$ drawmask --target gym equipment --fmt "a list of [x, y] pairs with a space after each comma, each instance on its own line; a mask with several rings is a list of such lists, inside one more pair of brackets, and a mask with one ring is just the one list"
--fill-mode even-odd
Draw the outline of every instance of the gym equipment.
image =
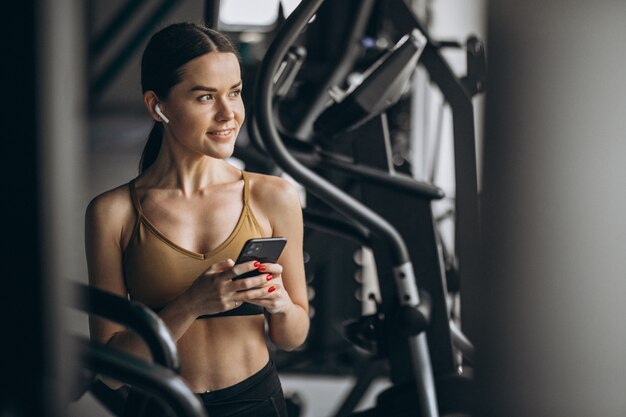
[[83, 337], [73, 336], [73, 343], [78, 349], [81, 362], [86, 368], [95, 373], [109, 376], [129, 384], [156, 398], [171, 409], [177, 417], [208, 417], [200, 400], [191, 392], [182, 378], [173, 371], [157, 364], [150, 364], [109, 347], [92, 342]]
[[81, 349], [84, 367], [96, 373], [84, 374], [77, 391], [74, 396], [76, 400], [88, 390], [93, 394], [95, 398], [115, 415], [122, 416], [129, 395], [139, 396], [144, 394], [125, 387], [113, 391], [95, 377], [99, 373], [113, 377], [161, 398], [172, 402], [174, 410], [183, 413], [177, 415], [206, 415], [197, 413], [197, 408], [193, 401], [189, 402], [189, 396], [196, 398], [178, 376], [179, 362], [176, 345], [169, 331], [163, 322], [154, 312], [144, 305], [80, 283], [72, 283], [73, 296], [71, 306], [75, 309], [123, 324], [141, 336], [149, 348], [154, 361], [154, 366], [106, 346], [101, 346], [94, 342], [76, 339]]
[[[468, 411], [471, 407], [471, 381], [468, 376], [456, 374], [459, 367], [457, 351], [472, 359], [473, 346], [450, 319], [447, 304], [447, 276], [444, 268], [440, 241], [430, 205], [431, 199], [444, 196], [439, 189], [428, 185], [417, 194], [414, 189], [401, 192], [361, 180], [360, 186], [366, 203], [395, 226], [409, 246], [409, 251], [415, 262], [419, 284], [433, 297], [432, 323], [427, 329], [433, 369], [438, 378], [438, 391], [443, 393], [439, 406], [445, 412]], [[337, 136], [346, 135], [346, 131], [368, 124], [351, 137], [355, 145], [352, 161], [361, 162], [359, 170], [382, 183], [398, 176], [392, 168], [389, 151], [388, 125], [384, 110], [397, 100], [421, 53], [429, 48], [435, 51], [428, 59], [427, 70], [443, 67], [449, 69], [431, 42], [416, 29], [417, 24], [414, 20], [413, 29], [387, 55], [380, 59], [365, 72], [364, 81], [356, 88], [345, 93], [333, 94], [339, 103], [325, 110], [315, 124], [318, 142], [322, 144]], [[266, 66], [276, 64], [271, 60], [279, 60], [271, 54], [279, 55], [290, 47], [284, 38], [293, 34], [283, 28], [270, 48], [260, 72], [256, 98], [258, 131], [252, 136], [260, 135], [281, 167], [336, 210], [353, 217], [370, 229], [375, 254], [384, 254], [391, 239], [385, 240], [385, 233], [371, 228], [366, 215], [359, 212], [362, 207], [355, 207], [355, 211], [350, 211], [333, 189], [316, 175], [299, 164], [303, 159], [310, 166], [320, 166], [325, 161], [338, 159], [314, 143], [301, 142], [291, 156], [284, 146], [295, 144], [294, 140], [278, 130], [280, 123], [273, 124], [267, 110], [272, 104], [272, 87]], [[385, 336], [384, 344], [391, 364], [392, 381], [402, 389], [390, 390], [379, 398], [381, 404], [399, 394], [417, 378], [419, 393], [422, 375], [405, 366], [407, 357], [416, 353], [402, 344], [407, 332], [414, 335], [425, 327], [427, 315], [417, 313], [415, 308], [408, 310], [393, 304], [395, 292], [402, 288], [392, 286], [391, 273], [396, 259], [376, 256], [383, 297], [382, 312], [387, 319], [379, 322], [372, 320], [362, 328], [380, 327]], [[463, 148], [473, 148], [473, 118], [470, 100], [462, 100], [480, 89], [476, 87], [471, 94], [461, 91], [461, 98], [453, 86], [463, 84], [449, 72], [439, 77], [443, 92], [462, 110], [467, 110], [466, 101], [470, 104], [469, 111], [455, 118], [455, 139], [458, 143], [461, 122], [469, 122], [471, 143]], [[471, 200], [471, 191], [476, 202], [475, 161], [471, 164], [467, 159], [475, 157], [473, 152], [464, 158], [456, 158], [467, 163], [470, 181], [465, 181], [465, 205]], [[345, 172], [356, 173], [346, 159], [335, 165]], [[464, 230], [474, 230], [470, 215], [468, 222]], [[407, 176], [403, 185], [418, 183]], [[424, 395], [421, 395], [419, 404], [424, 414]], [[437, 190], [433, 193], [422, 192], [428, 187]], [[388, 318], [401, 317], [397, 322]], [[291, 16], [284, 26], [289, 27]], [[469, 76], [463, 81], [469, 85]], [[432, 413], [435, 406], [425, 412]], [[469, 262], [467, 271], [472, 272]]]
[[409, 352], [422, 415], [432, 417], [439, 416], [429, 352], [427, 346], [426, 335], [413, 325], [419, 313], [415, 307], [421, 302], [415, 282], [413, 268], [404, 242], [397, 232], [389, 223], [366, 207], [299, 163], [287, 150], [281, 140], [271, 114], [273, 91], [273, 77], [294, 38], [297, 36], [321, 4], [322, 0], [303, 1], [288, 18], [271, 45], [264, 59], [258, 75], [256, 98], [256, 122], [266, 147], [282, 168], [309, 190], [324, 200], [338, 211], [365, 225], [372, 234], [385, 241], [393, 266], [394, 277], [398, 288], [398, 300], [401, 306], [399, 311], [401, 316], [407, 323], [406, 329], [409, 334], [404, 341]]
[[[336, 138], [362, 124], [387, 108], [398, 100], [415, 66], [415, 58], [410, 54], [412, 42], [408, 42], [411, 36], [405, 35], [394, 48], [369, 67], [364, 73], [362, 82], [348, 91], [331, 94], [338, 103], [326, 109], [315, 122], [316, 129], [322, 134], [315, 137], [319, 144], [330, 143], [329, 138]], [[387, 192], [386, 203], [393, 201], [394, 206], [404, 207], [403, 200], [393, 200], [407, 194], [425, 200], [443, 198], [443, 192], [433, 185], [418, 182], [407, 176], [393, 171], [390, 159], [387, 119], [384, 119], [352, 134], [347, 138], [358, 144], [365, 159], [355, 166], [356, 158], [343, 155], [339, 157], [313, 143], [307, 143], [309, 149], [305, 156], [300, 148], [292, 152], [298, 160], [309, 166], [329, 167], [350, 174], [369, 187], [374, 182], [382, 188], [396, 188]], [[467, 42], [468, 75], [458, 80], [451, 71], [439, 76], [443, 91], [453, 101], [471, 103], [471, 96], [485, 88], [484, 46], [476, 37], [470, 37]], [[454, 263], [436, 235], [431, 241], [426, 240], [419, 248], [439, 247], [443, 252], [446, 268], [446, 279], [456, 293], [459, 289], [459, 271], [452, 267]], [[399, 230], [415, 232], [405, 234], [405, 240], [410, 241], [414, 235], [432, 234], [432, 228], [437, 236], [438, 229], [431, 224], [417, 230], [408, 222], [401, 222], [396, 225]], [[475, 177], [476, 166], [470, 162], [470, 158], [465, 158], [468, 162], [466, 166], [467, 178]], [[404, 16], [412, 11], [402, 2], [398, 2], [402, 9], [395, 8], [394, 22], [398, 13]], [[468, 189], [476, 197], [476, 184], [466, 180], [458, 187]], [[440, 42], [436, 44], [435, 55], [443, 47], [460, 47], [460, 43]], [[368, 155], [386, 155], [378, 164], [367, 160]], [[463, 133], [473, 141], [473, 123]], [[455, 83], [466, 87], [466, 93], [449, 87]], [[387, 219], [404, 219], [391, 209]], [[441, 255], [435, 254], [424, 259], [426, 263], [439, 259]], [[436, 281], [441, 274], [436, 264], [433, 268], [435, 274], [432, 280]], [[452, 330], [454, 340], [465, 339], [458, 337], [456, 328]], [[429, 60], [441, 64], [441, 56]], [[407, 217], [413, 219], [422, 216], [409, 213]], [[386, 145], [376, 148], [382, 137]], [[467, 114], [461, 112], [461, 119], [468, 118]], [[291, 146], [293, 138], [284, 142]], [[464, 349], [469, 355], [472, 349]], [[424, 253], [416, 249], [415, 254]], [[406, 202], [411, 208], [414, 203]], [[469, 117], [473, 118], [470, 107]], [[429, 218], [432, 214], [426, 213]]]

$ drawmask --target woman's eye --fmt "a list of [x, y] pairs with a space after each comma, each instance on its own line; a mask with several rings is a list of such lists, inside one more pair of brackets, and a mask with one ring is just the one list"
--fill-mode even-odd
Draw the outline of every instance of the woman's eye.
[[206, 94], [199, 97], [201, 98], [198, 98], [202, 101], [209, 101], [213, 99], [213, 96], [210, 94]]
[[241, 93], [241, 90], [235, 90], [231, 92], [231, 97], [239, 97]]

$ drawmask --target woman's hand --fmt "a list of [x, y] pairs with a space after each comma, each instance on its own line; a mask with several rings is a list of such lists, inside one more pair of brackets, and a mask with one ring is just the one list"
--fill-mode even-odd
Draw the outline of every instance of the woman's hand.
[[[194, 312], [198, 316], [218, 313], [234, 309], [257, 295], [247, 294], [252, 291], [259, 291], [263, 287], [265, 292], [270, 292], [267, 283], [274, 278], [268, 278], [271, 274], [261, 271], [267, 267], [255, 261], [235, 265], [231, 258], [227, 260], [214, 264], [198, 277], [187, 292]], [[260, 270], [258, 276], [237, 280], [232, 280], [237, 276], [256, 269]], [[272, 270], [277, 270], [279, 277], [282, 269], [279, 265], [277, 269], [273, 266]], [[251, 288], [260, 288], [254, 290]]]
[[283, 269], [280, 264], [272, 263], [266, 263], [262, 264], [258, 264], [258, 271], [264, 274], [259, 276], [263, 279], [261, 285], [256, 285], [258, 276], [241, 280], [255, 280], [254, 284], [248, 285], [248, 288], [253, 288], [242, 293], [243, 300], [249, 303], [264, 307], [269, 314], [286, 313], [294, 304], [283, 285], [282, 274]]

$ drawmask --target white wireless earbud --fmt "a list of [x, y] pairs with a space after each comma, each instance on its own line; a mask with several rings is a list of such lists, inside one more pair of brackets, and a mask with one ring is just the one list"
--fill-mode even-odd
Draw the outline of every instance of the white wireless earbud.
[[154, 110], [161, 118], [165, 124], [169, 123], [169, 119], [163, 114], [160, 108], [159, 104], [156, 104]]

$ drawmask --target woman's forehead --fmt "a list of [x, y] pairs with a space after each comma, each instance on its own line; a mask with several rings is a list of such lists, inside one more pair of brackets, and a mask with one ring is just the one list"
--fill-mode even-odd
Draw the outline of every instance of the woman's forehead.
[[240, 67], [237, 58], [233, 53], [225, 52], [211, 52], [192, 59], [181, 67], [181, 83], [198, 84], [209, 86], [217, 88], [221, 87], [228, 88], [241, 80]]

